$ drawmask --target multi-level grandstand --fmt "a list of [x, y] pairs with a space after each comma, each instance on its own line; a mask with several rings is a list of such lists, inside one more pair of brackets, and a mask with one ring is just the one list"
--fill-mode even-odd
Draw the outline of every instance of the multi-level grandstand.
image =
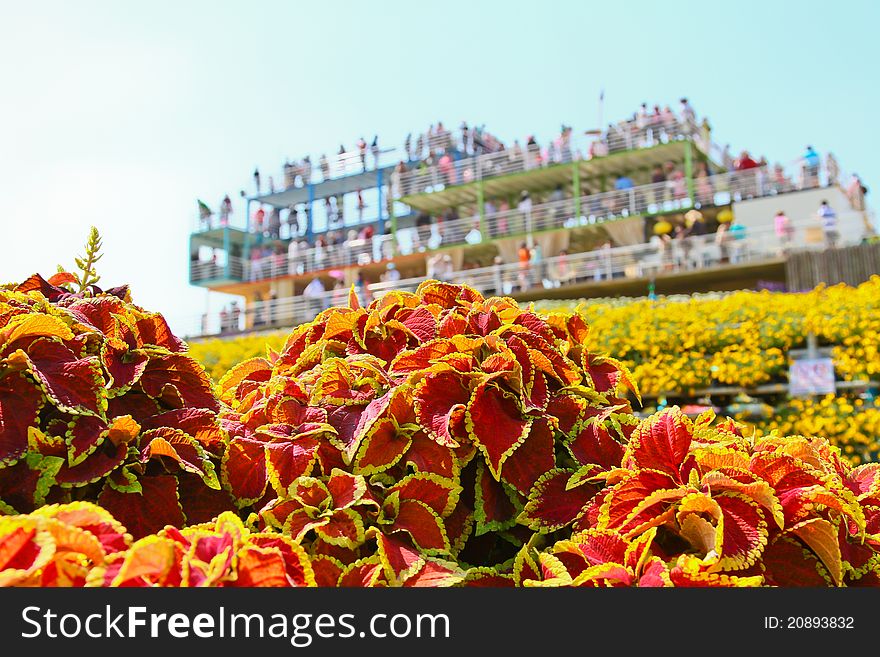
[[190, 239], [190, 283], [245, 299], [228, 312], [206, 314], [192, 334], [220, 334], [294, 325], [311, 319], [324, 308], [346, 301], [352, 285], [364, 303], [393, 289], [413, 289], [427, 277], [466, 283], [487, 294], [503, 294], [520, 300], [719, 291], [746, 288], [807, 289], [822, 281], [858, 283], [880, 270], [880, 245], [873, 244], [872, 217], [865, 206], [860, 182], [853, 188], [832, 157], [808, 153], [785, 168], [742, 156], [736, 160], [714, 142], [708, 122], [687, 114], [632, 118], [602, 130], [578, 135], [564, 125], [558, 138], [543, 150], [532, 140], [503, 147], [499, 141], [467, 127], [454, 132], [435, 126], [413, 147], [410, 137], [401, 151], [362, 148], [322, 160], [319, 168], [284, 165], [282, 187], [247, 196], [244, 216], [204, 212]]

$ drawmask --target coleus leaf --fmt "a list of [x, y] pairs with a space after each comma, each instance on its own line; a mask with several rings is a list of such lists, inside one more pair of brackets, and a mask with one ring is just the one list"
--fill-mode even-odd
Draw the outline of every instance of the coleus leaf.
[[219, 404], [213, 393], [210, 382], [203, 368], [189, 356], [175, 353], [151, 358], [139, 382], [144, 392], [151, 397], [159, 399], [173, 398], [175, 391], [184, 406], [210, 409], [217, 412]]
[[470, 437], [484, 455], [491, 474], [499, 480], [503, 463], [522, 443], [528, 434], [532, 419], [524, 419], [512, 395], [500, 389], [491, 382], [483, 382], [474, 390], [467, 408], [465, 419], [467, 430]]
[[179, 429], [164, 427], [146, 431], [140, 438], [140, 459], [142, 463], [158, 457], [172, 460], [183, 470], [199, 476], [208, 488], [216, 490], [221, 489], [213, 464], [202, 446], [193, 438], [186, 433]]
[[623, 462], [625, 467], [649, 468], [667, 473], [677, 481], [681, 483], [681, 470], [690, 449], [692, 433], [692, 422], [676, 407], [672, 407], [643, 420], [632, 434]]
[[443, 446], [458, 447], [458, 443], [450, 430], [456, 416], [464, 416], [466, 407], [471, 397], [470, 390], [463, 383], [463, 376], [453, 371], [448, 370], [428, 374], [416, 386], [413, 393], [413, 406], [417, 421], [427, 434]]
[[556, 468], [547, 472], [539, 478], [530, 493], [524, 509], [519, 518], [520, 522], [541, 533], [548, 533], [569, 525], [579, 518], [584, 512], [584, 508], [596, 493], [596, 488], [589, 484], [583, 484], [567, 491], [567, 483], [572, 473], [568, 470]]
[[47, 338], [36, 338], [28, 347], [26, 352], [19, 349], [7, 357], [7, 362], [13, 369], [28, 371], [45, 393], [51, 403], [60, 410], [74, 414], [90, 414], [101, 415], [107, 404], [101, 367], [96, 357], [78, 358], [70, 349], [60, 342]]
[[28, 427], [36, 426], [38, 414], [43, 404], [43, 394], [20, 373], [11, 372], [0, 378], [0, 468], [16, 462], [26, 453], [28, 445]]
[[237, 504], [242, 507], [252, 504], [262, 498], [268, 485], [268, 473], [266, 463], [265, 447], [263, 442], [245, 438], [234, 438], [229, 444], [221, 462], [221, 481], [225, 489], [229, 491], [236, 500]]
[[481, 535], [495, 531], [503, 531], [513, 526], [522, 507], [514, 492], [504, 485], [493, 478], [484, 464], [479, 462], [476, 469], [476, 475], [474, 509], [474, 517], [476, 524], [476, 534]]
[[181, 527], [186, 520], [179, 503], [176, 478], [171, 475], [146, 476], [141, 479], [142, 493], [121, 493], [105, 484], [97, 502], [123, 524], [131, 535], [136, 539], [156, 533], [166, 525]]

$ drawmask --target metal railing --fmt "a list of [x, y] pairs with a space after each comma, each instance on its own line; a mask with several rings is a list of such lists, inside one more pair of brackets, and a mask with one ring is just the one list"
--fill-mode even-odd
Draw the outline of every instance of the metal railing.
[[[578, 201], [573, 198], [553, 200], [501, 211], [486, 212], [484, 220], [476, 215], [450, 221], [434, 220], [428, 224], [399, 229], [395, 235], [375, 236], [369, 240], [349, 240], [341, 245], [321, 246], [286, 252], [248, 261], [232, 257], [231, 277], [253, 281], [287, 275], [298, 275], [341, 267], [367, 264], [393, 258], [395, 254], [404, 255], [458, 245], [475, 244], [494, 239], [549, 230], [599, 224], [620, 218], [686, 210], [694, 207], [726, 205], [732, 202], [775, 195], [797, 190], [819, 181], [803, 180], [796, 183], [789, 177], [777, 177], [770, 168], [764, 167], [694, 178], [692, 199], [684, 178], [583, 196]], [[217, 278], [209, 263], [193, 263], [191, 282]]]
[[446, 187], [539, 168], [544, 166], [603, 156], [612, 153], [650, 147], [686, 138], [694, 138], [705, 151], [711, 148], [711, 143], [705, 143], [700, 128], [692, 122], [680, 120], [674, 116], [668, 121], [642, 123], [638, 121], [621, 122], [591, 139], [571, 133], [565, 138], [560, 137], [543, 147], [537, 144], [507, 147], [495, 152], [455, 159], [454, 155], [462, 152], [449, 140], [442, 154], [435, 153], [436, 162], [431, 164], [423, 160], [406, 171], [393, 174], [393, 192], [397, 198], [417, 193], [438, 191]]
[[[789, 238], [780, 237], [773, 226], [744, 233], [727, 233], [720, 239], [717, 233], [678, 238], [652, 238], [651, 242], [628, 246], [599, 248], [593, 251], [552, 257], [526, 263], [511, 263], [454, 272], [438, 277], [449, 282], [467, 284], [485, 295], [509, 295], [586, 283], [626, 279], [642, 279], [721, 266], [745, 264], [782, 257], [789, 254], [826, 248], [818, 218], [791, 221]], [[253, 303], [234, 322], [228, 314], [224, 325], [219, 317], [202, 317], [200, 334], [235, 333], [244, 330], [296, 325], [310, 320], [327, 307], [347, 304], [348, 288], [340, 288], [310, 296], [299, 296]], [[414, 291], [426, 276], [374, 283], [356, 290], [362, 306], [392, 290]]]

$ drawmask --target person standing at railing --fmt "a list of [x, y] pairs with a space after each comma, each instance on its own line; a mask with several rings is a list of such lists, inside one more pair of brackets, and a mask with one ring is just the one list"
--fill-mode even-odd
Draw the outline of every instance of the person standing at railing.
[[846, 193], [854, 210], [863, 211], [865, 208], [865, 203], [864, 198], [868, 191], [868, 189], [861, 180], [857, 173], [853, 173], [846, 189]]
[[330, 172], [329, 161], [326, 154], [322, 154], [319, 159], [319, 167], [321, 171], [322, 175], [322, 180], [326, 181], [330, 179]]
[[265, 211], [261, 204], [256, 211], [253, 218], [253, 231], [258, 237], [257, 243], [261, 242], [259, 238], [263, 236], [265, 228]]
[[261, 190], [261, 184], [260, 173], [257, 167], [253, 173], [253, 178], [257, 194], [260, 194]]
[[230, 217], [233, 212], [231, 200], [228, 194], [226, 194], [220, 204], [220, 225], [225, 226], [229, 224]]
[[839, 235], [837, 228], [837, 215], [833, 208], [828, 204], [827, 200], [822, 199], [817, 214], [821, 221], [824, 235], [826, 248], [836, 248]]
[[825, 170], [826, 168], [827, 186], [833, 186], [839, 184], [839, 179], [840, 171], [838, 163], [834, 155], [830, 151], [826, 156], [826, 163]]
[[686, 136], [692, 136], [696, 131], [696, 117], [695, 112], [686, 97], [682, 97], [680, 100], [680, 108], [682, 128], [682, 133]]
[[273, 206], [272, 210], [271, 210], [268, 222], [268, 235], [270, 239], [275, 240], [280, 239], [281, 220], [279, 208]]
[[321, 280], [318, 276], [314, 276], [308, 285], [303, 289], [302, 296], [306, 299], [306, 303], [310, 317], [313, 318], [321, 312], [322, 308], [322, 300], [326, 290]]
[[714, 196], [714, 190], [710, 178], [707, 166], [705, 162], [700, 162], [697, 167], [695, 178], [697, 197], [697, 201], [702, 205], [712, 204]]
[[533, 205], [531, 197], [527, 190], [522, 190], [519, 202], [517, 206], [518, 214], [518, 220], [515, 225], [510, 226], [511, 233], [515, 234], [525, 232], [530, 235], [532, 227], [532, 207]]
[[338, 175], [346, 175], [346, 151], [345, 146], [341, 144], [337, 152], [337, 169]]
[[529, 289], [530, 285], [531, 252], [525, 242], [522, 242], [518, 251], [519, 272], [518, 277], [519, 288], [521, 292]]
[[234, 331], [241, 331], [240, 320], [241, 310], [236, 299], [231, 302], [230, 309], [229, 319], [230, 323], [230, 329]]
[[357, 147], [362, 167], [362, 172], [366, 171], [367, 144], [363, 136], [362, 135], [357, 142]]
[[784, 255], [788, 252], [794, 236], [794, 226], [783, 210], [779, 210], [774, 217], [774, 232], [780, 244], [780, 253]]
[[379, 161], [380, 151], [378, 143], [378, 135], [374, 135], [373, 139], [370, 145], [370, 150], [373, 157], [374, 163], [374, 169], [379, 169]]
[[814, 150], [812, 146], [808, 145], [803, 157], [804, 177], [804, 188], [814, 188], [819, 186], [819, 170], [821, 159], [818, 153]]
[[411, 132], [407, 134], [404, 143], [404, 150], [406, 157], [407, 162], [411, 162], [414, 159], [412, 151], [412, 134]]
[[311, 160], [309, 155], [306, 155], [303, 159], [301, 169], [301, 174], [302, 182], [303, 186], [307, 186], [311, 183], [312, 165]]

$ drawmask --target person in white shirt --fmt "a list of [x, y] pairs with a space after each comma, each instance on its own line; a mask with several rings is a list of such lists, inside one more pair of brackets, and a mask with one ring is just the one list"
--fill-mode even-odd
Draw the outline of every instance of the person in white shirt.
[[324, 294], [326, 290], [319, 277], [315, 276], [302, 292], [302, 296], [307, 299], [306, 307], [310, 319], [314, 318], [322, 309], [322, 303], [321, 298]]

